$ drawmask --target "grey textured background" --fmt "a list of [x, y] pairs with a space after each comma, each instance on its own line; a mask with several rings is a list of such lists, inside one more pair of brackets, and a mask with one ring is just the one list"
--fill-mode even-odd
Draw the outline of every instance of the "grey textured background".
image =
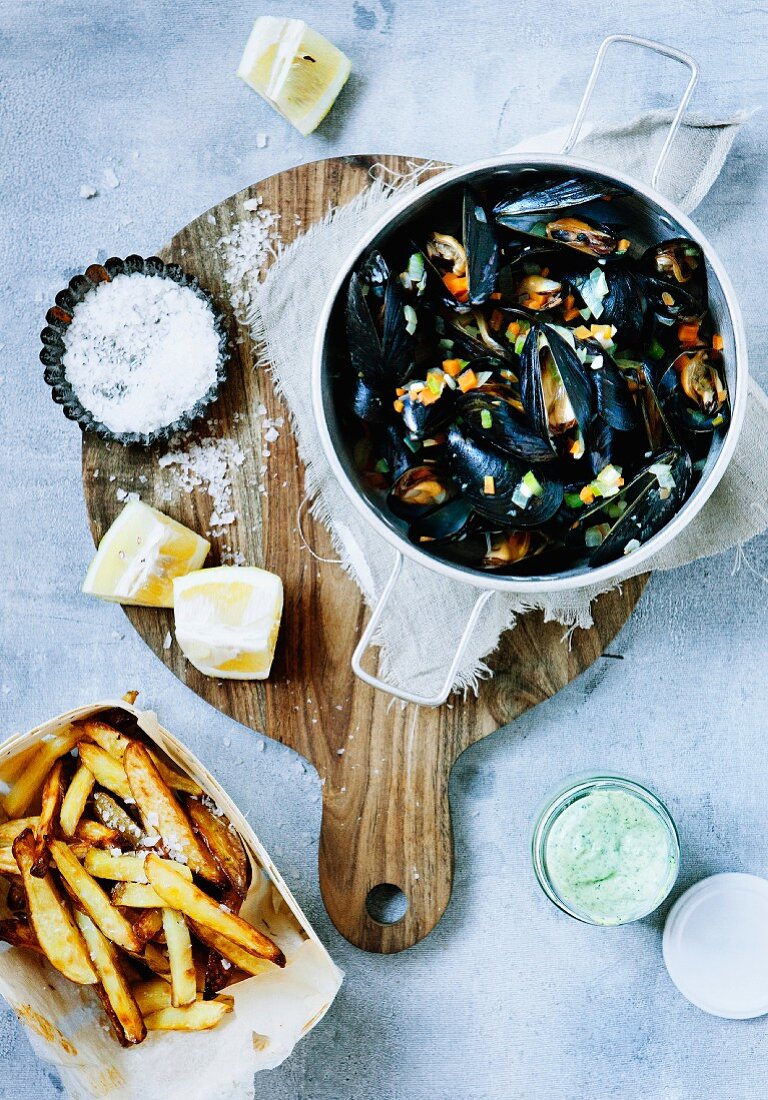
[[[723, 113], [766, 101], [767, 8], [750, 0], [648, 0], [507, 4], [494, 0], [325, 0], [296, 4], [178, 0], [0, 0], [0, 501], [0, 725], [3, 737], [80, 703], [140, 685], [143, 697], [213, 770], [250, 818], [348, 978], [331, 1013], [282, 1067], [258, 1079], [258, 1095], [266, 1100], [502, 1098], [682, 1100], [765, 1096], [768, 1089], [766, 1022], [723, 1022], [702, 1014], [678, 996], [661, 963], [660, 934], [664, 914], [624, 929], [598, 930], [573, 923], [549, 906], [534, 883], [527, 851], [531, 816], [548, 789], [568, 773], [600, 765], [642, 777], [664, 797], [680, 825], [684, 855], [680, 889], [709, 872], [728, 869], [768, 874], [768, 686], [765, 675], [767, 541], [748, 546], [749, 565], [734, 574], [732, 554], [653, 580], [637, 612], [612, 648], [623, 660], [603, 659], [560, 695], [467, 753], [456, 766], [452, 786], [457, 863], [454, 898], [442, 924], [426, 941], [399, 957], [369, 957], [346, 944], [329, 923], [320, 901], [315, 867], [320, 808], [318, 778], [292, 752], [235, 725], [197, 699], [154, 659], [116, 607], [85, 600], [78, 589], [91, 554], [79, 478], [80, 435], [51, 402], [37, 358], [37, 336], [48, 300], [72, 272], [99, 255], [151, 252], [197, 213], [244, 186], [300, 161], [339, 153], [400, 152], [459, 160], [489, 153], [570, 118], [599, 41], [610, 31], [633, 31], [689, 49], [703, 65], [695, 109]], [[302, 140], [233, 75], [254, 16], [265, 13], [303, 16], [351, 55], [355, 76], [319, 134]], [[742, 131], [721, 179], [696, 215], [729, 269], [745, 309], [754, 373], [766, 385], [766, 117], [758, 115]], [[619, 116], [666, 103], [681, 75], [626, 53], [613, 67], [600, 95], [604, 112]], [[0, 1008], [0, 1098], [46, 1100], [61, 1092], [54, 1073], [34, 1058], [13, 1013]], [[86, 203], [77, 192], [91, 182], [101, 193]], [[103, 184], [110, 166], [121, 182], [114, 190]], [[267, 149], [256, 148], [257, 132], [270, 134]]]

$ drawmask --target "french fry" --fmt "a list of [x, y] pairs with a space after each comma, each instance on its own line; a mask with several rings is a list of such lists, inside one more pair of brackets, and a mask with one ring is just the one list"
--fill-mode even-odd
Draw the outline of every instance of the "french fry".
[[[132, 739], [109, 724], [97, 719], [81, 723], [85, 735], [115, 759], [122, 762], [127, 747]], [[194, 780], [170, 767], [151, 749], [146, 749], [169, 787], [194, 795], [202, 795], [202, 789]]]
[[150, 942], [146, 944], [140, 957], [147, 967], [170, 984], [171, 977], [170, 970], [170, 964], [166, 953], [159, 947], [155, 944]]
[[162, 931], [162, 910], [158, 908], [150, 908], [141, 913], [133, 923], [133, 931], [144, 944], [153, 939], [156, 935]]
[[232, 1011], [234, 1004], [232, 997], [220, 997], [214, 1000], [201, 1001], [182, 1007], [170, 1007], [161, 1009], [148, 1015], [144, 1021], [148, 1030], [197, 1031], [213, 1029], [226, 1014]]
[[93, 921], [85, 913], [75, 910], [75, 920], [84, 939], [92, 962], [112, 1011], [114, 1018], [126, 1041], [131, 1044], [139, 1044], [146, 1036], [146, 1029], [141, 1012], [134, 998], [122, 969], [118, 953], [114, 945], [102, 933]]
[[48, 851], [48, 843], [53, 839], [55, 822], [58, 816], [62, 798], [64, 760], [60, 758], [55, 761], [44, 782], [41, 799], [42, 801], [41, 812], [34, 830], [35, 844], [35, 855], [31, 874], [42, 878], [47, 872], [49, 862]]
[[37, 748], [34, 756], [14, 783], [10, 791], [2, 800], [3, 807], [9, 818], [18, 818], [25, 814], [40, 788], [53, 763], [59, 758], [65, 756], [76, 746], [82, 735], [81, 730], [75, 726], [69, 725], [48, 741], [43, 741]]
[[5, 847], [10, 847], [17, 836], [27, 828], [35, 829], [39, 818], [36, 816], [31, 816], [5, 822], [0, 825], [0, 848]]
[[255, 955], [226, 937], [196, 921], [190, 919], [188, 923], [196, 938], [239, 969], [250, 975], [256, 975], [264, 973], [271, 969], [274, 964], [263, 957]]
[[184, 811], [162, 778], [145, 747], [135, 740], [127, 748], [124, 757], [124, 764], [130, 787], [147, 831], [156, 829], [170, 855], [175, 851], [182, 853], [192, 871], [213, 883], [223, 884], [224, 876], [208, 851], [196, 836]]
[[80, 723], [84, 736], [96, 744], [116, 760], [121, 761], [130, 738], [111, 725], [97, 718], [93, 718]]
[[23, 886], [19, 877], [9, 882], [6, 897], [6, 906], [11, 913], [18, 914], [26, 914], [26, 896], [24, 892]]
[[103, 878], [116, 881], [143, 883], [147, 882], [143, 867], [145, 857], [145, 853], [133, 853], [114, 856], [102, 849], [92, 848], [86, 855], [84, 862], [85, 869], [96, 878]]
[[96, 791], [93, 797], [94, 812], [104, 826], [116, 830], [128, 845], [135, 848], [144, 838], [144, 832], [123, 807], [118, 804], [110, 795], [102, 791]]
[[89, 742], [81, 741], [79, 747], [79, 753], [82, 762], [94, 776], [98, 784], [113, 792], [123, 799], [131, 799], [132, 795], [124, 769], [121, 764], [99, 746]]
[[81, 865], [65, 843], [55, 839], [50, 845], [50, 852], [60, 874], [88, 915], [108, 939], [131, 952], [140, 952], [143, 946], [127, 920], [111, 903], [109, 898], [100, 885]]
[[50, 873], [39, 879], [31, 873], [34, 859], [34, 837], [31, 829], [27, 829], [16, 838], [13, 845], [13, 853], [20, 871], [26, 895], [30, 923], [44, 953], [53, 966], [71, 980], [79, 984], [94, 984], [97, 979], [81, 935], [71, 916], [70, 911], [53, 884]]
[[240, 838], [224, 819], [216, 814], [201, 800], [194, 798], [188, 798], [185, 803], [187, 812], [194, 828], [240, 897], [244, 898], [248, 890], [249, 874], [249, 863]]
[[120, 845], [121, 835], [116, 829], [111, 829], [99, 822], [81, 818], [75, 829], [75, 837], [87, 847], [112, 848]]
[[159, 978], [137, 983], [132, 987], [132, 992], [141, 1012], [144, 1017], [158, 1010], [172, 1006], [172, 994], [171, 985], [165, 980]]
[[11, 876], [15, 876], [19, 874], [19, 869], [11, 848], [2, 848], [0, 851], [0, 874]]
[[196, 998], [196, 975], [192, 952], [191, 938], [184, 916], [175, 909], [164, 908], [162, 918], [171, 972], [172, 1004], [177, 1007], [194, 1002]]
[[44, 955], [33, 928], [26, 922], [12, 919], [0, 920], [0, 941], [4, 941], [13, 946], [21, 947]]
[[[134, 852], [113, 856], [108, 852], [93, 848], [86, 854], [84, 866], [94, 877], [130, 883], [147, 883], [144, 867], [147, 852]], [[166, 861], [174, 867], [179, 869], [179, 873], [192, 881], [192, 872], [184, 865]]]
[[82, 763], [78, 768], [62, 800], [60, 814], [60, 826], [65, 837], [72, 838], [84, 811], [95, 782], [93, 775]]
[[270, 960], [280, 967], [285, 966], [285, 956], [278, 946], [269, 938], [235, 914], [224, 909], [155, 854], [150, 852], [145, 861], [145, 872], [149, 883], [170, 907], [178, 909], [194, 921], [221, 934], [252, 953]]

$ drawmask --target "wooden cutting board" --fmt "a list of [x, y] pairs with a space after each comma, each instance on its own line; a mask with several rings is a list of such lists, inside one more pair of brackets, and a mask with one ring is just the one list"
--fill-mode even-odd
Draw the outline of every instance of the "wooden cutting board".
[[[507, 635], [491, 661], [497, 675], [483, 686], [480, 696], [432, 710], [399, 705], [355, 679], [349, 660], [368, 613], [354, 584], [337, 565], [318, 562], [301, 546], [296, 529], [297, 511], [304, 497], [303, 473], [292, 434], [286, 426], [263, 459], [264, 436], [256, 408], [263, 403], [271, 417], [287, 416], [265, 371], [254, 370], [255, 350], [246, 327], [237, 324], [228, 305], [221, 240], [239, 220], [251, 218], [242, 203], [260, 195], [266, 208], [281, 213], [280, 234], [287, 243], [336, 204], [344, 203], [368, 185], [374, 164], [404, 172], [415, 163], [407, 158], [366, 156], [327, 159], [280, 173], [229, 198], [185, 227], [158, 253], [164, 260], [177, 262], [215, 294], [229, 321], [234, 345], [230, 376], [212, 416], [217, 419], [200, 433], [236, 439], [247, 458], [233, 475], [233, 506], [239, 517], [223, 537], [213, 539], [208, 564], [219, 564], [224, 553], [241, 553], [245, 562], [279, 572], [285, 583], [286, 605], [276, 659], [269, 683], [249, 683], [208, 679], [189, 665], [175, 644], [166, 650], [164, 640], [173, 627], [172, 611], [126, 607], [127, 617], [161, 660], [195, 692], [227, 715], [294, 748], [315, 766], [322, 780], [323, 811], [318, 870], [323, 898], [333, 923], [348, 940], [366, 950], [389, 953], [411, 946], [432, 931], [449, 903], [454, 855], [447, 784], [454, 761], [470, 745], [552, 695], [591, 665], [626, 621], [643, 590], [647, 578], [635, 578], [596, 601], [594, 629], [576, 632], [570, 646], [562, 642], [563, 627], [530, 613]], [[212, 499], [202, 491], [180, 492], [172, 470], [157, 465], [162, 450], [125, 449], [86, 435], [83, 446], [83, 482], [93, 538], [98, 542], [123, 506], [116, 489], [139, 492], [140, 498], [202, 533], [208, 530]], [[335, 557], [325, 530], [305, 515], [304, 530], [311, 545], [322, 557]], [[393, 923], [374, 903], [393, 891], [374, 890], [383, 884], [398, 888], [394, 909], [407, 903], [405, 915]], [[257, 492], [260, 465], [267, 461], [266, 493]]]

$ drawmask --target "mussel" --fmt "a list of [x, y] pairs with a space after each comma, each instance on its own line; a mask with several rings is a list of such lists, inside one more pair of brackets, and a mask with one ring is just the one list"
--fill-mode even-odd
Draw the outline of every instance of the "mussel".
[[682, 351], [672, 362], [662, 376], [657, 387], [659, 400], [671, 419], [686, 430], [694, 433], [707, 432], [726, 427], [729, 421], [728, 394], [720, 364], [707, 347]]
[[406, 469], [393, 484], [389, 492], [388, 503], [390, 510], [399, 517], [412, 521], [424, 516], [446, 504], [457, 496], [458, 490], [454, 481], [436, 465], [423, 463]]
[[459, 397], [456, 403], [456, 412], [468, 436], [482, 445], [489, 445], [504, 455], [508, 455], [524, 463], [537, 464], [555, 461], [557, 457], [547, 438], [540, 435], [525, 422], [522, 403], [510, 386], [497, 383], [488, 383], [483, 386]]
[[520, 365], [520, 392], [523, 405], [532, 427], [548, 441], [555, 453], [577, 459], [584, 454], [585, 446], [584, 439], [593, 413], [594, 403], [590, 382], [574, 349], [551, 325], [536, 325], [531, 328], [522, 350]]
[[449, 309], [464, 312], [485, 302], [494, 290], [500, 265], [501, 253], [494, 227], [480, 199], [469, 187], [463, 193], [460, 238], [447, 232], [432, 231], [426, 240], [427, 292], [432, 284], [431, 297], [439, 300]]
[[689, 455], [679, 447], [657, 454], [619, 493], [587, 509], [574, 523], [565, 544], [584, 546], [589, 553], [589, 563], [594, 566], [605, 564], [623, 555], [629, 554], [657, 533], [679, 509], [687, 494], [692, 468]]
[[402, 287], [396, 277], [390, 274], [387, 264], [377, 252], [367, 258], [359, 271], [352, 274], [348, 286], [346, 312], [346, 330], [350, 359], [355, 375], [377, 392], [384, 388], [400, 384], [407, 379], [412, 367], [414, 355], [414, 335], [418, 321], [414, 307], [406, 301]]
[[458, 425], [452, 425], [448, 432], [446, 448], [451, 471], [463, 494], [479, 515], [491, 520], [522, 527], [538, 526], [554, 515], [562, 502], [563, 488], [559, 481], [508, 456], [503, 456], [489, 446], [483, 446], [467, 436]]
[[557, 179], [551, 178], [541, 181], [536, 188], [516, 188], [509, 191], [502, 200], [497, 203], [493, 210], [494, 216], [499, 224], [514, 228], [514, 222], [521, 217], [546, 214], [552, 212], [580, 206], [620, 194], [620, 190], [614, 186], [593, 180], [572, 178]]

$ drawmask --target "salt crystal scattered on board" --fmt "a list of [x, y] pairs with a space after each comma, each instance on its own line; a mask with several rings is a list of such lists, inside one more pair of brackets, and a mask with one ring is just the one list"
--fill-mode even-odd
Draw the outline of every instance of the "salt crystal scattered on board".
[[113, 189], [118, 187], [120, 182], [114, 170], [110, 166], [104, 170], [103, 176], [105, 184], [109, 187]]
[[98, 193], [97, 189], [91, 184], [82, 184], [79, 190], [79, 197], [83, 199], [89, 199], [95, 197]]
[[116, 497], [119, 502], [125, 502], [136, 501], [140, 499], [138, 492], [130, 492], [121, 487], [116, 490]]
[[224, 278], [230, 290], [230, 300], [234, 311], [239, 320], [244, 321], [252, 296], [252, 288], [259, 280], [260, 273], [268, 257], [275, 254], [275, 243], [281, 239], [277, 225], [281, 215], [263, 207], [261, 197], [245, 200], [244, 209], [251, 214], [250, 218], [236, 223], [229, 234], [222, 237], [219, 242], [224, 261]]
[[239, 516], [232, 508], [232, 471], [245, 463], [245, 453], [234, 439], [206, 437], [199, 442], [190, 444], [185, 451], [173, 450], [159, 457], [158, 464], [161, 468], [175, 467], [174, 472], [179, 487], [188, 492], [200, 487], [212, 499], [212, 510], [210, 519], [211, 533], [220, 537]]
[[165, 636], [163, 643], [163, 649], [168, 651], [171, 647], [172, 643], [172, 636], [170, 631], [168, 631]]

